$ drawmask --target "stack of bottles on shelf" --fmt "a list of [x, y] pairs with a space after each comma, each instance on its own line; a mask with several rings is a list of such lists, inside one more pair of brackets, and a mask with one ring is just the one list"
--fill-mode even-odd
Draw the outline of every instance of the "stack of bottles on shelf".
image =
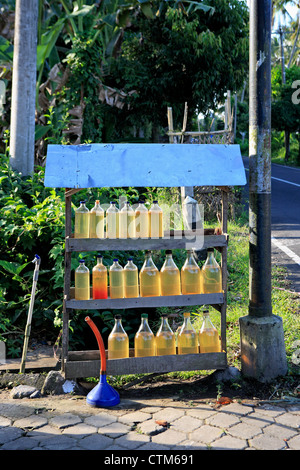
[[108, 269], [103, 263], [102, 255], [97, 255], [97, 262], [92, 271], [92, 293], [90, 291], [90, 271], [86, 266], [84, 260], [80, 260], [79, 265], [75, 272], [75, 300], [90, 300], [91, 294], [93, 299], [108, 299], [108, 289], [110, 299], [146, 297], [202, 294], [222, 292], [222, 280], [221, 269], [214, 256], [214, 249], [210, 247], [207, 251], [207, 258], [202, 268], [199, 267], [193, 255], [192, 250], [188, 250], [185, 262], [181, 270], [176, 265], [173, 259], [171, 250], [166, 250], [165, 260], [160, 272], [154, 263], [150, 251], [146, 251], [145, 260], [140, 272], [131, 257], [123, 268], [116, 257], [109, 269], [109, 288], [108, 284]]
[[96, 200], [94, 206], [90, 211], [86, 206], [85, 201], [80, 201], [80, 205], [75, 211], [75, 217], [74, 238], [98, 238], [102, 239], [107, 238], [111, 239], [142, 238], [159, 238], [163, 237], [163, 212], [158, 203], [158, 201], [154, 201], [149, 211], [143, 201], [139, 201], [138, 205], [134, 211], [129, 202], [125, 202], [124, 206], [119, 210], [115, 202], [111, 200], [109, 208], [105, 211], [101, 206], [99, 200]]
[[[134, 351], [135, 357], [159, 356], [181, 354], [191, 354], [217, 352], [221, 352], [221, 344], [217, 328], [213, 324], [209, 315], [209, 310], [203, 311], [203, 322], [199, 332], [197, 333], [192, 324], [190, 318], [190, 313], [184, 313], [184, 320], [177, 337], [169, 325], [167, 315], [163, 314], [161, 317], [161, 324], [155, 336], [148, 323], [148, 314], [141, 314], [141, 323], [139, 328], [135, 335], [134, 342]], [[129, 340], [126, 332], [122, 324], [122, 319], [121, 315], [115, 315], [115, 324], [108, 338], [108, 359], [124, 358], [129, 357]]]

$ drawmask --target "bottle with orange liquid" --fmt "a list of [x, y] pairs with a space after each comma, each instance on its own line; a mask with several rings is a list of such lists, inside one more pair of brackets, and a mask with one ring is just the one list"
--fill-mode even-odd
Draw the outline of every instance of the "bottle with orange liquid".
[[158, 269], [155, 265], [152, 259], [151, 251], [147, 250], [145, 254], [145, 260], [141, 270], [139, 274], [140, 286], [140, 293], [141, 297], [147, 297], [160, 296], [161, 291], [160, 288], [160, 273]]
[[214, 248], [207, 248], [207, 258], [202, 268], [201, 275], [201, 281], [202, 287], [201, 289], [202, 293], [218, 293], [222, 292], [222, 278], [221, 269], [214, 256]]
[[195, 330], [192, 325], [190, 318], [190, 313], [184, 313], [184, 320], [177, 339], [178, 350], [178, 354], [191, 354], [198, 353], [198, 336]]
[[94, 207], [92, 208], [90, 212], [89, 233], [89, 238], [99, 238], [103, 239], [104, 237], [104, 211], [102, 207], [100, 205], [100, 201], [96, 199]]
[[203, 313], [203, 322], [199, 334], [200, 353], [219, 352], [221, 351], [220, 339], [219, 336], [218, 331], [212, 322], [209, 316], [209, 310], [205, 310]]
[[135, 217], [135, 212], [128, 202], [126, 202], [124, 206], [119, 212], [119, 238], [135, 238], [136, 236]]
[[108, 338], [108, 359], [129, 358], [129, 338], [122, 325], [122, 318], [119, 314], [115, 316], [115, 323], [113, 328]]
[[176, 340], [175, 335], [169, 325], [167, 315], [162, 313], [161, 318], [161, 324], [155, 338], [156, 350], [156, 356], [165, 355], [171, 355], [176, 354]]
[[127, 263], [124, 268], [124, 294], [125, 298], [128, 298], [139, 297], [138, 273], [138, 269], [137, 267], [133, 262], [132, 258], [129, 258]]
[[187, 257], [185, 262], [181, 270], [181, 278], [182, 294], [201, 294], [201, 271], [193, 255], [193, 251], [188, 249], [187, 253]]
[[74, 238], [89, 238], [89, 224], [90, 220], [89, 215], [89, 211], [85, 204], [85, 201], [80, 201], [80, 205], [75, 211], [75, 221], [74, 234]]
[[93, 267], [92, 272], [92, 293], [93, 299], [107, 299], [108, 295], [107, 269], [103, 263], [103, 259], [102, 255], [97, 254], [97, 264]]
[[136, 334], [134, 339], [135, 357], [139, 357], [154, 356], [155, 354], [155, 338], [153, 333], [148, 323], [148, 314], [141, 314], [141, 323], [139, 328]]
[[119, 237], [119, 211], [117, 207], [115, 202], [111, 201], [110, 206], [107, 210], [106, 213], [106, 237], [112, 239], [120, 238]]
[[149, 211], [149, 234], [150, 238], [159, 238], [163, 237], [163, 212], [159, 205], [158, 206], [158, 201], [155, 200]]
[[172, 257], [172, 250], [166, 250], [166, 258], [160, 272], [161, 286], [161, 296], [180, 295], [181, 293], [181, 289], [180, 272], [174, 261]]
[[124, 272], [123, 268], [119, 263], [117, 258], [113, 259], [113, 264], [110, 268], [109, 275], [109, 280], [110, 298], [114, 299], [115, 298], [124, 298]]
[[85, 260], [80, 260], [79, 262], [79, 266], [76, 268], [75, 273], [75, 299], [78, 300], [89, 300], [90, 298], [90, 274], [89, 270], [85, 264]]
[[136, 237], [139, 238], [148, 238], [149, 236], [149, 213], [143, 201], [139, 201], [139, 204], [135, 211], [135, 218], [136, 224], [135, 222], [136, 230]]

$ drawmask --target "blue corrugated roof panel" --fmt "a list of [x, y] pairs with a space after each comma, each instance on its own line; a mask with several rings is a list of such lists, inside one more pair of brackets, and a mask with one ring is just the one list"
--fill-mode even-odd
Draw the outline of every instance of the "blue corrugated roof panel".
[[143, 144], [117, 143], [119, 144], [48, 145], [44, 185], [48, 187], [78, 188], [107, 187], [165, 187], [188, 186], [238, 186], [246, 184], [245, 172], [239, 145], [205, 144]]

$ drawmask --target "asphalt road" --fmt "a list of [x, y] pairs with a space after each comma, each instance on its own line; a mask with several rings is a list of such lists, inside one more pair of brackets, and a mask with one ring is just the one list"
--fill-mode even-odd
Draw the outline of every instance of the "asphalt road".
[[[286, 267], [288, 271], [288, 278], [291, 283], [290, 290], [300, 292], [300, 169], [274, 164], [272, 164], [271, 181], [272, 200], [271, 217], [272, 255], [273, 261]], [[247, 180], [249, 175], [248, 166], [248, 157], [243, 158], [246, 171]]]

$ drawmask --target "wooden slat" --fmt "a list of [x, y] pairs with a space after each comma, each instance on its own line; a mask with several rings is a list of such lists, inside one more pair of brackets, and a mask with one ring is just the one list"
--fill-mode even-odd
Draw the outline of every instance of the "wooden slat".
[[82, 239], [66, 238], [66, 252], [76, 252], [118, 250], [130, 251], [133, 250], [150, 250], [173, 249], [206, 249], [210, 247], [222, 247], [227, 245], [227, 234], [221, 235], [189, 236], [174, 237], [158, 239], [86, 239]]
[[[219, 293], [217, 294], [206, 294], [184, 295], [169, 296], [147, 297], [113, 299], [77, 300], [73, 298], [65, 301], [67, 309], [68, 308], [80, 310], [101, 309], [114, 309], [137, 308], [147, 308], [168, 307], [166, 306], [174, 307], [200, 305], [212, 305], [217, 304], [219, 305], [223, 303], [224, 299], [223, 293]], [[74, 288], [70, 288], [70, 296], [74, 296]]]
[[[149, 357], [135, 357], [111, 360], [107, 360], [107, 375], [141, 374], [154, 373], [164, 373], [176, 371], [208, 370], [225, 369], [227, 364], [226, 352], [220, 353], [208, 353], [180, 355], [157, 356]], [[100, 360], [73, 361], [67, 360], [65, 363], [65, 375], [67, 379], [79, 377], [95, 377], [99, 376], [100, 370]]]

